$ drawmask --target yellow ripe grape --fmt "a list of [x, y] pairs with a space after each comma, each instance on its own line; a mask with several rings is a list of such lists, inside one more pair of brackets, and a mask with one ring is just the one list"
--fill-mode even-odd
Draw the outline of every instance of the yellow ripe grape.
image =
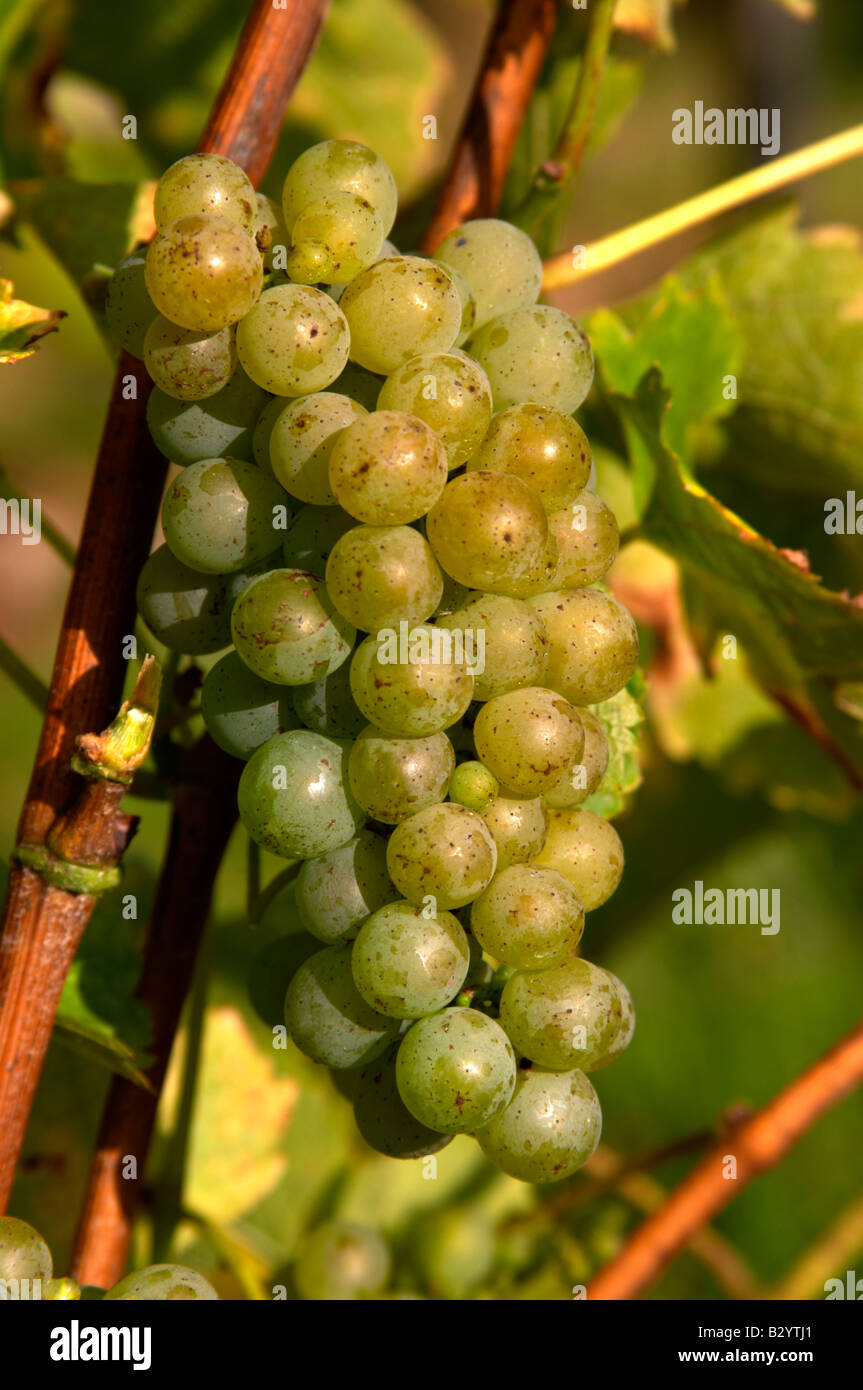
[[201, 215], [214, 215], [237, 223], [248, 231], [254, 230], [258, 215], [257, 195], [245, 171], [230, 159], [214, 153], [199, 153], [183, 157], [168, 168], [157, 184], [154, 202], [154, 214], [157, 227], [161, 230], [182, 217]]
[[334, 382], [346, 365], [349, 345], [349, 330], [339, 306], [324, 292], [304, 285], [282, 284], [267, 289], [237, 328], [237, 348], [240, 362], [249, 377], [264, 389], [281, 396], [298, 396], [321, 391]]
[[451, 742], [443, 731], [421, 738], [393, 738], [368, 725], [353, 743], [349, 759], [348, 774], [351, 790], [357, 802], [370, 817], [386, 824], [396, 824], [417, 811], [444, 801], [455, 764], [455, 753]]
[[561, 964], [576, 952], [584, 927], [584, 912], [581, 900], [570, 882], [555, 871], [518, 863], [499, 872], [471, 907], [471, 930], [483, 949], [496, 960], [519, 970], [542, 970]]
[[336, 609], [355, 626], [366, 632], [376, 632], [383, 628], [396, 628], [400, 622], [423, 623], [437, 607], [443, 590], [443, 575], [427, 543], [417, 530], [408, 526], [356, 526], [339, 538], [330, 553], [326, 570], [327, 590]]
[[403, 411], [378, 410], [357, 420], [340, 435], [332, 450], [329, 471], [330, 486], [340, 506], [357, 520], [375, 525], [396, 525], [408, 523], [423, 516], [444, 491], [448, 472], [446, 453], [435, 432], [420, 419]]
[[560, 776], [580, 762], [584, 745], [584, 729], [578, 710], [554, 691], [540, 687], [529, 687], [507, 693], [487, 702], [478, 713], [474, 727], [474, 738], [477, 754], [504, 787], [522, 797], [536, 797], [559, 780]]
[[298, 216], [310, 203], [339, 192], [346, 192], [368, 201], [377, 212], [382, 222], [382, 235], [387, 236], [393, 225], [397, 209], [397, 191], [394, 177], [384, 160], [373, 150], [358, 142], [347, 140], [327, 140], [311, 146], [301, 153], [288, 170], [284, 183], [282, 201], [286, 225], [291, 231]]
[[476, 303], [475, 328], [479, 328], [492, 318], [505, 312], [535, 304], [539, 296], [542, 282], [542, 262], [536, 247], [528, 235], [517, 227], [500, 219], [487, 218], [471, 220], [457, 227], [444, 238], [435, 251], [435, 259], [459, 271], [466, 279]]
[[558, 563], [558, 548], [555, 536], [549, 531], [542, 554], [538, 562], [526, 575], [519, 578], [501, 582], [496, 591], [513, 598], [527, 599], [546, 592], [555, 587], [555, 579]]
[[387, 868], [393, 883], [406, 900], [420, 906], [427, 904], [434, 910], [462, 907], [476, 898], [491, 881], [496, 870], [497, 852], [493, 837], [479, 814], [454, 803], [441, 803], [421, 810], [400, 823], [392, 833], [387, 848]]
[[593, 356], [587, 335], [570, 316], [553, 306], [535, 305], [503, 314], [484, 325], [471, 341], [471, 353], [485, 370], [491, 384], [496, 411], [527, 401], [555, 408], [569, 415], [582, 404], [592, 385], [594, 374]]
[[331, 506], [336, 503], [329, 484], [329, 462], [332, 451], [341, 431], [366, 412], [362, 406], [348, 397], [327, 390], [303, 396], [286, 404], [282, 401], [269, 433], [269, 462], [272, 473], [290, 494], [302, 501], [320, 506]]
[[492, 401], [490, 387], [482, 369], [463, 352], [421, 354], [410, 359], [387, 378], [378, 397], [377, 409], [406, 411], [418, 417], [435, 430], [446, 450], [450, 470], [458, 467], [470, 458], [485, 436], [492, 419]]
[[173, 399], [185, 401], [195, 401], [211, 397], [224, 388], [232, 377], [237, 361], [233, 328], [225, 328], [211, 334], [184, 329], [159, 314], [148, 327], [144, 341], [144, 359], [148, 373], [156, 386]]
[[449, 351], [459, 333], [463, 313], [461, 297], [448, 271], [435, 263], [416, 256], [402, 256], [379, 260], [355, 278], [344, 291], [339, 303], [350, 326], [352, 359], [367, 370], [387, 376], [417, 353]]
[[351, 662], [350, 683], [355, 702], [367, 720], [385, 733], [397, 737], [427, 736], [445, 729], [456, 723], [466, 711], [473, 696], [474, 682], [465, 654], [454, 645], [451, 636], [428, 625], [404, 626], [400, 630], [369, 637], [357, 649]]
[[489, 592], [507, 592], [507, 586], [532, 574], [542, 562], [548, 539], [547, 517], [539, 496], [522, 481], [510, 474], [482, 471], [459, 476], [450, 481], [427, 516], [427, 538], [442, 568], [454, 579], [469, 588]]
[[584, 747], [580, 764], [563, 775], [557, 783], [543, 793], [543, 800], [548, 807], [555, 809], [566, 809], [578, 805], [597, 790], [605, 776], [609, 759], [609, 744], [603, 725], [590, 710], [580, 707], [579, 712], [584, 726], [585, 736]]
[[291, 234], [291, 248], [286, 261], [287, 272], [293, 281], [308, 284], [345, 285], [375, 261], [381, 252], [384, 236], [381, 220], [369, 202], [349, 192], [336, 192], [305, 206], [294, 223]]
[[495, 840], [498, 853], [498, 872], [512, 864], [530, 861], [541, 851], [546, 835], [548, 817], [542, 798], [520, 799], [498, 795], [482, 813], [485, 821]]
[[483, 670], [475, 673], [474, 699], [485, 701], [522, 686], [534, 686], [541, 682], [545, 667], [547, 640], [542, 619], [526, 603], [502, 595], [486, 594], [471, 594], [457, 609], [436, 619], [436, 626], [452, 631], [474, 632], [476, 649], [482, 646]]
[[590, 475], [592, 455], [585, 433], [574, 419], [555, 409], [528, 402], [509, 407], [495, 416], [484, 439], [468, 464], [468, 471], [489, 470], [511, 473], [519, 477], [540, 495], [548, 512], [553, 513], [573, 502], [586, 485]]
[[172, 322], [184, 328], [211, 333], [235, 323], [246, 316], [260, 297], [263, 279], [261, 257], [252, 235], [237, 223], [221, 217], [196, 215], [181, 218], [157, 233], [148, 250], [145, 265], [146, 287], [156, 309]]
[[527, 601], [545, 621], [549, 642], [545, 683], [576, 705], [593, 705], [609, 698], [625, 686], [637, 665], [639, 645], [636, 625], [629, 611], [615, 597], [594, 589], [573, 589], [548, 592]]
[[615, 828], [601, 816], [583, 808], [549, 810], [547, 835], [542, 850], [530, 861], [534, 866], [553, 869], [567, 878], [577, 891], [586, 911], [591, 911], [608, 900], [619, 884], [624, 868], [623, 845]]
[[619, 527], [613, 511], [594, 493], [586, 489], [569, 505], [549, 516], [549, 529], [557, 541], [558, 554], [554, 589], [583, 588], [602, 579], [616, 558], [619, 546]]

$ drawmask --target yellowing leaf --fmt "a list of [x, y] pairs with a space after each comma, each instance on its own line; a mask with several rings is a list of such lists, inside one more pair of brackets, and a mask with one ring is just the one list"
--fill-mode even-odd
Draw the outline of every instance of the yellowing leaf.
[[11, 281], [0, 278], [0, 364], [14, 364], [32, 355], [37, 341], [46, 334], [56, 331], [60, 322], [65, 316], [65, 311], [43, 309], [14, 298], [14, 287]]

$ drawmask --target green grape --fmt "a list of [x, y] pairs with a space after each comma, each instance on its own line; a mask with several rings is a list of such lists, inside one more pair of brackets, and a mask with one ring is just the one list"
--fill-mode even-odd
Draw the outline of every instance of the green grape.
[[541, 557], [535, 566], [524, 576], [501, 583], [498, 587], [498, 592], [517, 599], [526, 599], [545, 592], [552, 588], [557, 567], [558, 557], [557, 543], [555, 537], [549, 532]]
[[436, 1297], [451, 1300], [464, 1300], [486, 1280], [493, 1267], [496, 1249], [494, 1227], [487, 1213], [468, 1206], [459, 1206], [431, 1212], [423, 1217], [416, 1228], [412, 1242], [412, 1251], [424, 1284]]
[[347, 741], [330, 739], [307, 730], [297, 730], [274, 736], [254, 752], [241, 775], [238, 794], [239, 814], [252, 840], [282, 858], [307, 858], [325, 853], [349, 842], [364, 823], [364, 816], [346, 784]]
[[524, 864], [515, 864], [497, 873], [491, 884], [474, 902], [471, 909], [471, 929], [485, 951], [501, 962], [520, 970], [542, 970], [562, 963], [576, 951], [584, 929], [584, 912], [580, 899], [569, 881], [555, 871]]
[[139, 576], [136, 595], [137, 608], [142, 618], [156, 638], [170, 650], [199, 655], [214, 653], [230, 645], [230, 612], [224, 576], [203, 574], [181, 563], [166, 545], [161, 545], [146, 561]]
[[469, 221], [457, 227], [444, 238], [435, 251], [435, 259], [459, 271], [467, 281], [476, 304], [475, 330], [500, 314], [534, 305], [539, 297], [542, 284], [542, 261], [536, 248], [526, 233], [504, 221], [490, 218]]
[[519, 479], [509, 474], [482, 471], [458, 476], [448, 483], [439, 499], [431, 508], [426, 523], [428, 540], [442, 568], [456, 580], [469, 588], [492, 592], [530, 574], [542, 560], [548, 537], [547, 519], [540, 497]]
[[337, 610], [356, 627], [369, 633], [385, 628], [397, 628], [400, 622], [423, 623], [435, 609], [443, 593], [443, 576], [428, 544], [418, 531], [409, 526], [377, 526], [361, 525], [350, 530], [337, 540], [331, 551], [326, 569], [326, 581], [328, 592]]
[[469, 1133], [478, 1129], [510, 1100], [515, 1086], [516, 1060], [512, 1045], [500, 1025], [491, 1018], [471, 1008], [446, 1008], [439, 1013], [420, 1020], [411, 1027], [400, 1044], [396, 1065], [397, 1085], [405, 1106], [423, 1124], [442, 1133]]
[[223, 574], [240, 570], [261, 561], [280, 547], [281, 535], [273, 524], [284, 501], [284, 494], [278, 484], [253, 464], [231, 459], [208, 459], [189, 465], [173, 482], [166, 493], [162, 509], [162, 524], [167, 544], [178, 560], [192, 568], [210, 574]]
[[154, 214], [157, 227], [160, 231], [181, 218], [199, 215], [213, 215], [236, 223], [249, 232], [255, 227], [257, 216], [257, 197], [249, 178], [241, 167], [226, 157], [212, 153], [186, 155], [169, 167], [159, 180], [155, 191]]
[[462, 316], [459, 331], [454, 341], [453, 348], [460, 348], [472, 335], [476, 328], [476, 302], [470, 287], [464, 275], [453, 266], [448, 265], [446, 268], [458, 291], [462, 306]]
[[420, 353], [449, 351], [459, 334], [463, 313], [461, 297], [450, 275], [442, 266], [415, 256], [400, 256], [378, 261], [355, 278], [341, 296], [340, 305], [350, 327], [350, 357], [371, 372], [388, 376], [410, 358]]
[[[285, 399], [281, 397], [268, 397], [262, 388], [255, 388], [260, 390], [265, 402], [255, 422], [252, 445], [254, 460], [262, 470], [272, 475], [272, 466], [270, 458], [270, 440], [276, 420], [285, 406]], [[246, 376], [239, 367], [236, 374]]]
[[146, 250], [139, 250], [132, 253], [121, 261], [108, 283], [105, 310], [107, 328], [112, 341], [139, 360], [144, 358], [144, 342], [147, 330], [157, 313], [146, 286], [145, 270]]
[[329, 296], [317, 289], [303, 285], [283, 284], [265, 290], [237, 327], [237, 350], [240, 362], [251, 379], [264, 389], [281, 396], [297, 396], [323, 390], [339, 376], [348, 358], [349, 331], [342, 311]]
[[485, 370], [491, 385], [496, 411], [527, 401], [554, 408], [568, 416], [580, 406], [590, 390], [594, 373], [593, 357], [587, 337], [571, 317], [555, 307], [537, 305], [531, 308], [522, 308], [492, 319], [481, 328], [471, 342], [471, 353]]
[[497, 796], [499, 791], [499, 783], [490, 771], [479, 761], [468, 761], [459, 764], [452, 777], [449, 789], [450, 800], [476, 812], [483, 813]]
[[425, 907], [431, 899], [434, 910], [462, 907], [477, 897], [490, 882], [496, 870], [497, 854], [495, 842], [481, 816], [456, 803], [442, 803], [427, 807], [401, 822], [392, 833], [387, 847], [387, 865], [392, 882], [407, 901]]
[[542, 794], [544, 788], [555, 783], [562, 773], [578, 764], [583, 753], [584, 731], [578, 710], [556, 692], [540, 687], [526, 687], [494, 698], [483, 705], [473, 726], [477, 753], [503, 785], [520, 796], [530, 798]]
[[384, 238], [382, 219], [369, 202], [353, 193], [341, 191], [329, 194], [305, 205], [299, 213], [291, 230], [291, 247], [285, 268], [293, 281], [306, 284], [345, 285], [378, 259]]
[[343, 1221], [332, 1221], [316, 1228], [303, 1242], [294, 1269], [296, 1287], [302, 1299], [312, 1301], [350, 1301], [374, 1297], [384, 1286], [389, 1278], [391, 1262], [387, 1244], [379, 1233], [363, 1226]]
[[308, 505], [301, 508], [287, 530], [284, 545], [284, 558], [287, 566], [308, 572], [323, 580], [329, 555], [336, 541], [347, 531], [356, 525], [355, 519], [338, 507], [324, 508]]
[[235, 369], [237, 360], [232, 328], [224, 328], [213, 334], [194, 331], [179, 327], [159, 314], [150, 324], [144, 341], [144, 358], [148, 373], [156, 386], [176, 400], [197, 401], [213, 396], [227, 385]]
[[575, 1067], [587, 1072], [603, 1060], [627, 1025], [621, 996], [616, 981], [607, 971], [581, 958], [573, 958], [550, 969], [516, 973], [505, 983], [500, 1002], [500, 1020], [515, 1048], [534, 1062], [553, 1071], [568, 1071]]
[[355, 738], [365, 726], [366, 720], [355, 704], [350, 687], [349, 668], [346, 662], [331, 674], [316, 682], [294, 687], [291, 693], [296, 714], [302, 723], [311, 730], [337, 737]]
[[37, 1230], [28, 1223], [17, 1218], [0, 1215], [0, 1280], [35, 1281], [49, 1281], [53, 1273], [53, 1261], [49, 1247]]
[[637, 666], [639, 646], [636, 625], [629, 611], [611, 595], [595, 589], [574, 589], [547, 592], [529, 600], [532, 607], [543, 618], [549, 640], [545, 682], [576, 705], [592, 705], [608, 699], [624, 687]]
[[497, 866], [498, 873], [512, 864], [527, 862], [539, 854], [545, 840], [547, 828], [547, 813], [540, 798], [519, 800], [506, 796], [498, 796], [482, 814], [496, 844], [498, 853]]
[[104, 1301], [180, 1301], [199, 1300], [218, 1301], [219, 1295], [209, 1282], [195, 1270], [175, 1264], [155, 1264], [129, 1274], [105, 1293]]
[[367, 201], [375, 208], [381, 221], [383, 236], [387, 236], [394, 223], [397, 209], [397, 191], [394, 178], [384, 160], [372, 150], [357, 142], [345, 140], [327, 140], [306, 149], [290, 166], [283, 188], [283, 205], [285, 221], [290, 231], [302, 209], [319, 199], [337, 192], [347, 192]]
[[610, 971], [605, 971], [616, 990], [621, 1004], [621, 1018], [618, 1031], [613, 1042], [604, 1054], [593, 1066], [594, 1071], [603, 1069], [617, 1059], [629, 1045], [634, 1034], [635, 1026], [635, 1012], [630, 994], [623, 982]]
[[396, 824], [417, 811], [441, 802], [445, 798], [455, 763], [455, 754], [449, 738], [442, 731], [423, 738], [389, 738], [372, 726], [367, 726], [352, 745], [348, 767], [349, 781], [354, 797], [370, 817], [387, 824]]
[[273, 474], [289, 493], [303, 502], [320, 506], [334, 505], [336, 500], [329, 483], [329, 466], [332, 450], [342, 430], [368, 412], [349, 397], [332, 392], [321, 392], [305, 396], [284, 405], [273, 421], [269, 439], [270, 464]]
[[261, 292], [263, 273], [260, 255], [252, 236], [236, 223], [222, 217], [194, 215], [181, 218], [157, 234], [147, 252], [145, 269], [147, 289], [157, 310], [172, 322], [188, 329], [212, 333], [236, 322], [248, 314]]
[[304, 863], [296, 880], [295, 899], [299, 918], [308, 933], [329, 945], [341, 945], [354, 940], [363, 922], [380, 908], [397, 899], [398, 894], [389, 877], [386, 866], [386, 841], [373, 831], [363, 830], [348, 843]]
[[43, 1301], [80, 1301], [82, 1294], [81, 1286], [71, 1277], [47, 1280], [41, 1291]]
[[536, 685], [544, 675], [547, 643], [543, 622], [534, 611], [523, 602], [506, 596], [481, 593], [471, 595], [455, 610], [438, 618], [436, 626], [452, 631], [474, 631], [477, 648], [482, 634], [483, 669], [475, 674], [474, 698], [485, 701], [523, 686]]
[[596, 1093], [588, 1078], [579, 1069], [556, 1074], [535, 1067], [518, 1073], [514, 1095], [508, 1106], [499, 1112], [475, 1135], [486, 1158], [510, 1176], [529, 1183], [551, 1183], [571, 1176], [585, 1164], [598, 1145], [602, 1124], [602, 1114]]
[[598, 719], [587, 709], [580, 708], [579, 712], [584, 728], [585, 736], [584, 747], [580, 764], [562, 775], [559, 781], [543, 792], [543, 799], [548, 807], [555, 809], [566, 809], [577, 806], [597, 790], [606, 773], [609, 757], [609, 744], [604, 728]]
[[240, 571], [224, 575], [227, 604], [229, 613], [240, 596], [253, 580], [264, 574], [276, 569], [283, 568], [281, 557], [277, 551], [273, 553]]
[[407, 523], [422, 517], [441, 494], [446, 484], [448, 470], [446, 453], [435, 432], [420, 419], [404, 412], [386, 410], [361, 416], [345, 429], [335, 442], [330, 456], [329, 481], [338, 503], [358, 520], [375, 525], [394, 525]]
[[452, 1141], [452, 1135], [444, 1135], [430, 1129], [416, 1120], [406, 1108], [398, 1091], [396, 1072], [397, 1045], [392, 1045], [385, 1055], [358, 1070], [353, 1091], [354, 1117], [360, 1133], [367, 1144], [376, 1151], [392, 1158], [411, 1159], [438, 1152]]
[[616, 558], [619, 547], [619, 528], [613, 511], [594, 493], [585, 488], [570, 506], [549, 516], [549, 528], [556, 538], [558, 549], [558, 561], [553, 587], [558, 590], [585, 587], [602, 579]]
[[468, 463], [468, 471], [487, 470], [511, 473], [519, 477], [539, 494], [547, 511], [552, 513], [571, 504], [588, 483], [592, 460], [591, 450], [584, 432], [575, 420], [558, 410], [528, 402], [510, 407], [497, 414], [480, 446]]
[[158, 449], [178, 466], [184, 467], [202, 460], [224, 457], [251, 461], [253, 457], [253, 430], [268, 398], [265, 392], [251, 381], [241, 369], [236, 369], [227, 385], [206, 400], [206, 404], [195, 402], [181, 402], [157, 388], [150, 393], [147, 404], [147, 421], [151, 436]]
[[291, 708], [288, 715], [279, 705], [284, 695], [284, 688], [264, 681], [247, 668], [235, 651], [225, 653], [207, 674], [201, 690], [201, 712], [208, 732], [216, 744], [234, 757], [248, 759], [256, 749], [274, 735], [299, 726]]
[[450, 470], [457, 468], [472, 456], [485, 436], [492, 419], [491, 391], [485, 374], [466, 354], [455, 352], [439, 352], [412, 357], [385, 380], [377, 401], [377, 409], [407, 412], [422, 420], [436, 432], [445, 449]]
[[442, 632], [428, 625], [417, 625], [407, 634], [400, 630], [397, 640], [394, 635], [368, 637], [357, 649], [351, 662], [350, 681], [354, 700], [367, 719], [384, 733], [397, 737], [417, 737], [436, 733], [458, 722], [469, 706], [473, 695], [473, 677], [468, 663], [452, 641], [446, 643]]
[[400, 1025], [398, 1020], [386, 1017], [369, 1006], [356, 989], [351, 969], [352, 946], [328, 946], [306, 960], [299, 968], [289, 984], [285, 1000], [285, 1022], [295, 1044], [306, 1056], [337, 1071], [365, 1064], [384, 1052], [397, 1035]]
[[[280, 205], [262, 193], [257, 193], [256, 200], [255, 240], [262, 255], [264, 270], [270, 273], [274, 268], [274, 258], [285, 258], [290, 244], [290, 238]], [[282, 259], [280, 269], [284, 269], [284, 259]]]
[[231, 615], [231, 627], [234, 644], [241, 658], [251, 670], [266, 680], [285, 685], [303, 685], [320, 679], [338, 668], [349, 656], [356, 635], [355, 630], [335, 611], [321, 581], [307, 572], [291, 569], [277, 569], [261, 575], [245, 588], [234, 605]]
[[589, 810], [577, 808], [550, 811], [546, 837], [542, 850], [532, 861], [535, 866], [551, 868], [560, 873], [572, 883], [582, 900], [585, 910], [590, 911], [606, 902], [617, 888], [623, 873], [624, 859], [623, 845], [615, 828], [603, 817]]
[[332, 389], [350, 397], [370, 412], [375, 411], [384, 379], [364, 369], [349, 360], [340, 375], [332, 385]]
[[416, 1019], [438, 1012], [458, 993], [467, 974], [470, 956], [467, 936], [456, 918], [448, 912], [438, 910], [432, 915], [409, 903], [397, 901], [379, 909], [364, 922], [353, 945], [352, 968], [355, 984], [366, 1002], [378, 1012], [400, 1019]]

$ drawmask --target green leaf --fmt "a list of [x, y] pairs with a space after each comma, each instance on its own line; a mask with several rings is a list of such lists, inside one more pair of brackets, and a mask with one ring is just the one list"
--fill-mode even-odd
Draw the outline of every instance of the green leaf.
[[12, 281], [0, 278], [0, 364], [16, 364], [35, 353], [35, 345], [40, 338], [57, 330], [60, 322], [66, 315], [64, 311], [43, 309], [13, 298], [14, 288]]
[[591, 711], [601, 722], [608, 738], [610, 754], [606, 774], [598, 790], [583, 802], [585, 808], [611, 819], [626, 809], [629, 799], [643, 780], [638, 753], [638, 726], [644, 719], [640, 701], [644, 693], [644, 683], [641, 675], [635, 675], [625, 688], [608, 700], [591, 707]]
[[[745, 346], [738, 387], [739, 406], [729, 428], [729, 449], [723, 466], [752, 482], [762, 482], [780, 491], [811, 494], [823, 499], [855, 488], [860, 492], [863, 481], [863, 257], [857, 230], [837, 227], [801, 233], [795, 209], [787, 206], [706, 247], [677, 271], [682, 284], [693, 290], [718, 276], [727, 309]], [[635, 310], [639, 319], [651, 311], [644, 301]]]
[[31, 223], [39, 235], [80, 289], [99, 267], [114, 267], [139, 240], [149, 239], [154, 229], [152, 217], [153, 184], [86, 184], [63, 178], [50, 178], [28, 186], [18, 197], [18, 213]]
[[55, 1022], [55, 1034], [60, 1040], [109, 1069], [148, 1089], [149, 1083], [143, 1074], [151, 1060], [147, 1053], [150, 1041], [151, 1021], [149, 1011], [133, 994], [140, 970], [141, 958], [130, 939], [129, 924], [120, 918], [117, 895], [112, 894], [99, 904], [88, 925], [64, 986]]
[[[702, 285], [686, 289], [677, 276], [668, 276], [648, 305], [642, 304], [636, 316], [604, 309], [593, 314], [586, 325], [604, 376], [619, 393], [631, 394], [650, 367], [659, 363], [672, 397], [662, 423], [661, 437], [673, 452], [688, 457], [694, 439], [707, 426], [732, 413], [737, 402], [726, 394], [726, 382], [739, 372], [743, 354], [741, 334], [729, 312], [716, 275], [710, 276]], [[636, 501], [644, 505], [653, 485], [653, 460], [651, 450], [639, 441], [637, 430], [631, 443]]]
[[797, 556], [790, 558], [707, 492], [662, 442], [662, 421], [670, 399], [657, 370], [651, 369], [633, 397], [615, 393], [609, 398], [628, 429], [651, 455], [655, 482], [642, 516], [642, 535], [676, 559], [716, 629], [736, 636], [745, 648], [751, 668], [761, 684], [853, 768], [863, 774], [863, 728], [840, 708], [836, 695], [839, 684], [863, 680], [863, 605], [823, 587]]

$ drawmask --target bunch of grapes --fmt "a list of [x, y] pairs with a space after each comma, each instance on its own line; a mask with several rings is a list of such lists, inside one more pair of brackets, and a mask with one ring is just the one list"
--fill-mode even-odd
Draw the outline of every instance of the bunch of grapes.
[[562, 310], [538, 304], [543, 268], [534, 244], [520, 229], [494, 218], [468, 222], [447, 235], [432, 258], [400, 254], [386, 239], [397, 211], [393, 176], [377, 154], [353, 142], [329, 141], [306, 150], [288, 171], [281, 208], [255, 193], [242, 170], [218, 155], [191, 155], [169, 168], [156, 189], [156, 239], [118, 267], [106, 311], [119, 343], [143, 358], [155, 384], [147, 414], [155, 443], [183, 471], [168, 488], [162, 515], [165, 543], [144, 565], [138, 595], [141, 616], [166, 648], [198, 656], [224, 651], [203, 681], [202, 715], [214, 742], [246, 763], [239, 785], [239, 814], [253, 842], [300, 867], [293, 890], [297, 914], [320, 947], [297, 968], [286, 992], [285, 1019], [296, 1046], [316, 1061], [348, 1075], [359, 1130], [374, 1149], [399, 1158], [430, 1154], [467, 1132], [505, 1173], [535, 1183], [572, 1175], [597, 1146], [602, 1114], [588, 1075], [625, 1049], [634, 1028], [631, 1001], [619, 979], [577, 955], [585, 916], [615, 891], [624, 862], [615, 828], [582, 804], [603, 782], [610, 750], [597, 707], [624, 687], [637, 663], [637, 634], [631, 615], [600, 583], [618, 550], [615, 516], [591, 488], [591, 448], [574, 415], [593, 383], [593, 357], [585, 333]]

